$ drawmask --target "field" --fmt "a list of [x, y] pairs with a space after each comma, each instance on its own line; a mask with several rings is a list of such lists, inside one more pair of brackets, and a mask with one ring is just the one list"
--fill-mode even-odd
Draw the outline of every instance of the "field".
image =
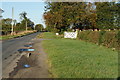
[[56, 38], [55, 34], [47, 32], [40, 35], [38, 37], [47, 39], [43, 41], [42, 40], [42, 44], [45, 51], [48, 55], [48, 61], [51, 74], [52, 73], [51, 77], [58, 78], [117, 78], [118, 76], [118, 52], [116, 51], [112, 51], [112, 49], [111, 48], [107, 48], [103, 46], [96, 45], [96, 44], [83, 41], [80, 40], [68, 39], [61, 38], [61, 36], [57, 36]]

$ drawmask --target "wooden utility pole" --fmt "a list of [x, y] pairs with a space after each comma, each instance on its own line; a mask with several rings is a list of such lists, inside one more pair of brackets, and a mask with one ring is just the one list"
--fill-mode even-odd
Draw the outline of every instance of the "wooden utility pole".
[[14, 17], [14, 8], [12, 6], [12, 26], [11, 31], [11, 35], [13, 35], [13, 25], [14, 21], [13, 23]]

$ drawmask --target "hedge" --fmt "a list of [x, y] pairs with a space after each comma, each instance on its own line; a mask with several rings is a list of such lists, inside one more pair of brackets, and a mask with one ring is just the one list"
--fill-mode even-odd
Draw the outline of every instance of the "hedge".
[[94, 43], [96, 44], [105, 46], [109, 48], [114, 48], [118, 50], [120, 46], [120, 31], [82, 31], [78, 33], [78, 39], [83, 40]]

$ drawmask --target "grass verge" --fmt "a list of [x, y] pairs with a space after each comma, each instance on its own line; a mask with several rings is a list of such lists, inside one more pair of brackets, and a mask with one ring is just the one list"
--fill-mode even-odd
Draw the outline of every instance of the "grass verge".
[[42, 41], [42, 44], [45, 51], [48, 55], [48, 59], [50, 70], [52, 73], [53, 74], [52, 77], [57, 78], [117, 78], [118, 76], [118, 53], [117, 51], [113, 51], [109, 48], [107, 48], [103, 46], [99, 46], [95, 44], [78, 40], [66, 39], [64, 39], [58, 36], [57, 38], [53, 33], [46, 32], [48, 33], [42, 33], [42, 38], [52, 39], [50, 40], [46, 40]]
[[0, 36], [0, 40], [12, 39], [13, 38], [24, 36], [35, 32], [27, 32], [29, 33], [25, 33], [16, 35], [10, 35]]

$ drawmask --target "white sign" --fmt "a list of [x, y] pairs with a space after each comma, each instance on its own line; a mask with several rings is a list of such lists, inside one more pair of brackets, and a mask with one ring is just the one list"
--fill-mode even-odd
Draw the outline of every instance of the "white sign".
[[76, 38], [77, 38], [77, 32], [64, 32], [64, 38], [73, 38], [71, 39]]

